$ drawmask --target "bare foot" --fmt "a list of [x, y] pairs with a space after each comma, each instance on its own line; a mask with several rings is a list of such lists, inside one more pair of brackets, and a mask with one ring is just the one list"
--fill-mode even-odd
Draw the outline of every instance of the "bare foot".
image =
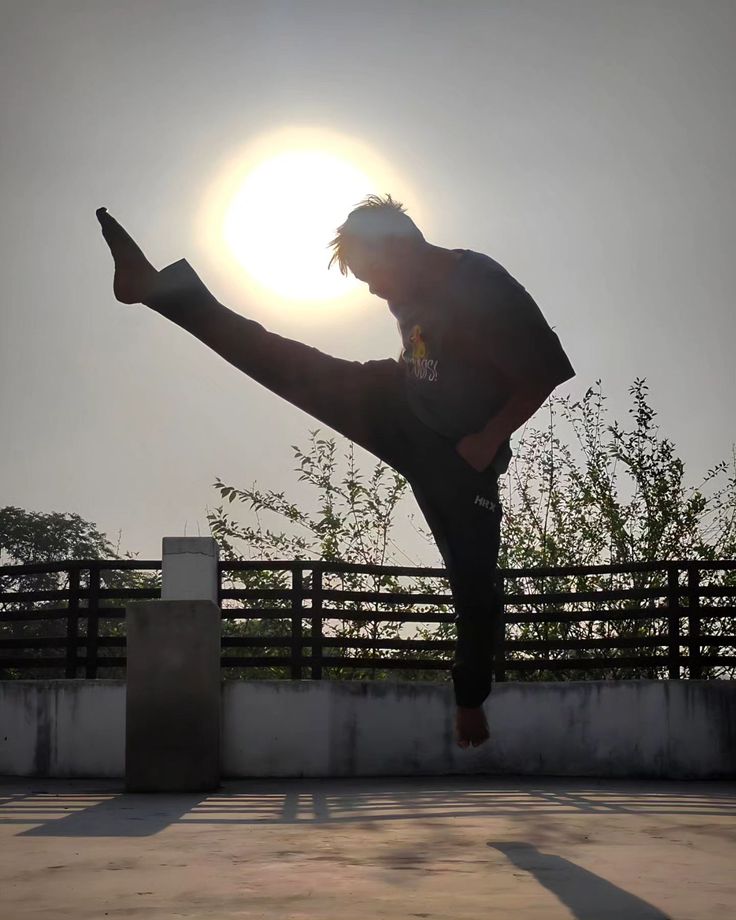
[[141, 303], [154, 288], [158, 273], [147, 259], [139, 247], [119, 223], [107, 212], [106, 208], [98, 208], [96, 215], [101, 226], [103, 236], [110, 248], [114, 261], [115, 268], [113, 286], [113, 291], [117, 300], [125, 304]]
[[471, 744], [475, 747], [479, 746], [489, 739], [490, 735], [485, 713], [482, 707], [468, 708], [458, 706], [456, 714], [456, 740], [459, 747], [466, 748]]

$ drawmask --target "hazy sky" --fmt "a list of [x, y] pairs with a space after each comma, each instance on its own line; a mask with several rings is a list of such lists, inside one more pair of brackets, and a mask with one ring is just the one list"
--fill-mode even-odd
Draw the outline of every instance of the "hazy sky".
[[220, 299], [278, 332], [343, 357], [362, 360], [398, 355], [398, 333], [385, 304], [366, 292], [344, 308], [313, 310], [253, 292], [233, 257], [204, 244], [203, 206], [224, 165], [262, 136], [294, 126], [313, 126], [355, 139], [392, 167], [398, 187], [364, 190], [413, 195], [404, 202], [434, 244], [486, 251], [527, 287], [564, 343], [578, 376], [557, 391], [578, 396], [600, 376], [612, 415], [624, 418], [632, 380], [646, 375], [662, 432], [674, 440], [692, 481], [729, 454], [735, 437], [734, 370], [736, 259], [736, 3], [628, 0], [510, 0], [506, 2], [202, 0], [0, 0], [0, 333], [0, 505], [78, 513], [145, 558], [158, 558], [163, 535], [207, 533], [205, 506], [217, 503], [213, 479], [287, 489], [297, 495], [289, 444], [304, 443], [313, 420], [253, 383], [189, 335], [144, 307], [122, 307], [111, 295], [111, 260], [98, 232], [94, 209], [104, 204], [127, 226], [159, 268], [185, 255]]

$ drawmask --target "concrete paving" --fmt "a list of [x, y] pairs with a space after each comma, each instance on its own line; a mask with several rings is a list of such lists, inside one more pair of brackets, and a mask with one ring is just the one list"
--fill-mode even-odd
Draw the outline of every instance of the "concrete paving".
[[722, 781], [675, 782], [493, 776], [422, 778], [240, 780], [226, 783], [218, 793], [206, 795], [123, 794], [121, 782], [0, 779], [0, 915], [5, 920], [85, 918], [259, 918], [295, 920], [427, 918], [433, 920], [725, 920], [736, 917], [736, 784]]

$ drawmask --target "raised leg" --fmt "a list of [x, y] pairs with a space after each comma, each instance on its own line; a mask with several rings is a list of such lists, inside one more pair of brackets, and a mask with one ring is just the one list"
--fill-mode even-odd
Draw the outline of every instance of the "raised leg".
[[181, 260], [157, 272], [128, 233], [103, 208], [96, 213], [115, 262], [114, 293], [124, 303], [141, 302], [182, 327], [254, 380], [365, 448], [400, 471], [404, 469], [408, 434], [402, 420], [407, 412], [399, 366], [394, 360], [359, 362], [335, 358], [307, 345], [278, 335], [218, 302], [186, 261]]

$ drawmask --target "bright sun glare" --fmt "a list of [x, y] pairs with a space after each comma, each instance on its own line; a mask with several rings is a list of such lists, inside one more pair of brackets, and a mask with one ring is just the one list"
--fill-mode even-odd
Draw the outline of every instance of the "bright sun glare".
[[371, 181], [365, 173], [346, 161], [320, 150], [290, 150], [273, 156], [253, 169], [235, 195], [225, 217], [223, 232], [225, 240], [240, 264], [262, 285], [285, 297], [302, 300], [336, 297], [346, 293], [358, 283], [353, 277], [344, 278], [335, 267], [327, 272], [330, 252], [327, 245], [353, 205], [371, 189]]
[[220, 180], [219, 205], [207, 218], [219, 225], [219, 249], [223, 243], [256, 286], [285, 300], [302, 302], [334, 301], [365, 287], [352, 276], [342, 277], [337, 265], [327, 268], [332, 252], [328, 244], [351, 209], [370, 193], [391, 193], [400, 198], [405, 189], [398, 186], [395, 174], [369, 150], [348, 139], [324, 131], [291, 129], [265, 139], [238, 157]]

